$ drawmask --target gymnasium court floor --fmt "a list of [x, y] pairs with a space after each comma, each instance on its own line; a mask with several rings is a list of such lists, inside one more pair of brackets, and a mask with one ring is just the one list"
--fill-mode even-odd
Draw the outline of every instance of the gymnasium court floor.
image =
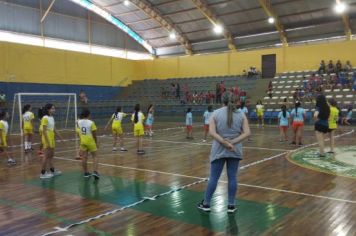
[[[253, 141], [244, 143], [244, 159], [240, 162], [239, 185], [237, 205], [238, 211], [231, 215], [226, 214], [227, 179], [224, 171], [213, 199], [211, 213], [199, 212], [195, 206], [203, 197], [209, 173], [209, 156], [211, 139], [205, 144], [201, 142], [203, 132], [200, 126], [194, 128], [194, 140], [186, 140], [184, 131], [180, 123], [156, 123], [154, 137], [145, 139], [144, 144], [146, 155], [137, 157], [133, 135], [126, 135], [126, 147], [129, 153], [111, 152], [112, 139], [109, 133], [99, 132], [100, 173], [102, 177], [99, 181], [85, 180], [82, 176], [80, 161], [75, 160], [75, 152], [74, 132], [63, 135], [69, 140], [57, 143], [55, 164], [64, 174], [48, 180], [39, 180], [39, 157], [34, 153], [26, 157], [20, 154], [21, 148], [17, 146], [11, 150], [18, 163], [17, 167], [7, 167], [3, 157], [0, 169], [0, 235], [73, 235], [77, 236], [88, 235], [248, 235], [352, 235], [356, 232], [356, 183], [352, 163], [346, 164], [330, 156], [324, 161], [313, 156], [316, 140], [310, 126], [305, 132], [304, 147], [300, 148], [286, 144], [279, 144], [278, 128], [273, 126], [261, 128], [252, 125]], [[337, 131], [338, 137], [335, 142], [340, 148], [338, 152], [347, 152], [355, 146], [356, 134], [349, 128], [343, 128]], [[313, 161], [306, 160], [302, 154], [308, 151]], [[13, 144], [19, 144], [18, 137], [13, 140]], [[132, 130], [126, 126], [126, 131]]]

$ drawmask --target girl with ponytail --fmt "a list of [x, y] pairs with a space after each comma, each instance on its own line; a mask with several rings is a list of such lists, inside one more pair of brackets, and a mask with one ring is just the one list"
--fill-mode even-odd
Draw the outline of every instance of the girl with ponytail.
[[287, 142], [288, 140], [287, 129], [288, 131], [289, 123], [290, 114], [287, 110], [287, 109], [286, 105], [282, 105], [281, 110], [278, 115], [278, 120], [280, 131], [280, 142]]
[[300, 101], [296, 101], [295, 106], [291, 113], [292, 124], [294, 136], [293, 135], [293, 140], [291, 144], [296, 145], [298, 141], [298, 145], [301, 146], [302, 146], [302, 136], [304, 125], [304, 121], [306, 118], [306, 114], [305, 110], [301, 107], [301, 105]]
[[228, 200], [227, 213], [233, 213], [236, 211], [235, 202], [235, 197], [237, 189], [237, 177], [239, 162], [242, 158], [242, 141], [246, 139], [250, 134], [250, 130], [247, 118], [241, 110], [236, 108], [236, 98], [225, 92], [223, 99], [224, 106], [218, 110], [214, 111], [209, 121], [209, 131], [214, 140], [212, 146], [210, 156], [210, 164], [211, 164], [209, 180], [204, 199], [197, 205], [199, 209], [206, 212], [210, 211], [210, 202], [225, 164], [226, 162], [228, 179]]
[[137, 143], [137, 154], [141, 155], [145, 154], [145, 152], [142, 148], [143, 144], [144, 128], [143, 122], [144, 122], [145, 117], [143, 113], [141, 112], [140, 108], [140, 104], [136, 104], [134, 109], [135, 111], [133, 115], [132, 113], [131, 121], [133, 122], [134, 126], [134, 136], [136, 137]]

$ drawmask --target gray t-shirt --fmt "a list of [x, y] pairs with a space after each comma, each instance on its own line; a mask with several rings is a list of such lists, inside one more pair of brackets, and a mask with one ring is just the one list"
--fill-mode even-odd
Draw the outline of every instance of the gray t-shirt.
[[[238, 108], [233, 114], [233, 120], [231, 128], [228, 127], [227, 122], [227, 107], [223, 107], [213, 112], [212, 117], [215, 121], [216, 127], [216, 131], [219, 135], [225, 139], [229, 139], [231, 140], [237, 137], [242, 133], [243, 129], [243, 123], [244, 115], [242, 111]], [[235, 151], [230, 151], [225, 148], [219, 141], [213, 140], [210, 156], [210, 161], [212, 162], [215, 160], [222, 158], [235, 158], [242, 159], [242, 143], [235, 144]]]

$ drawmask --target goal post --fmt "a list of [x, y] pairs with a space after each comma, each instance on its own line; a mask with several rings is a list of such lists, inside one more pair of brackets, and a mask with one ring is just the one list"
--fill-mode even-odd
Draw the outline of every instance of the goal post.
[[[77, 99], [77, 93], [16, 93], [13, 100], [11, 117], [10, 130], [10, 134], [19, 133], [21, 136], [21, 145], [25, 141], [23, 140], [22, 117], [22, 109], [25, 104], [30, 104], [32, 108], [32, 111], [35, 115], [35, 120], [39, 122], [37, 115], [37, 110], [45, 106], [45, 104], [49, 103], [53, 104], [56, 108], [56, 112], [54, 116], [56, 123], [56, 129], [59, 131], [70, 130], [74, 131], [75, 129], [78, 114]], [[76, 140], [76, 147], [78, 146]], [[37, 129], [33, 131], [37, 131]]]

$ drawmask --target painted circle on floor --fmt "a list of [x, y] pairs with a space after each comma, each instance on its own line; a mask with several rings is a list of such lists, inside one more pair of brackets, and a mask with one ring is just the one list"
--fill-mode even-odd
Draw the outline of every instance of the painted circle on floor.
[[340, 176], [356, 178], [356, 146], [345, 146], [343, 147], [339, 147], [335, 149], [335, 154], [326, 154], [326, 157], [319, 157], [319, 152], [317, 148], [304, 149], [289, 155], [288, 160], [295, 164], [306, 168], [311, 169], [322, 172]]

